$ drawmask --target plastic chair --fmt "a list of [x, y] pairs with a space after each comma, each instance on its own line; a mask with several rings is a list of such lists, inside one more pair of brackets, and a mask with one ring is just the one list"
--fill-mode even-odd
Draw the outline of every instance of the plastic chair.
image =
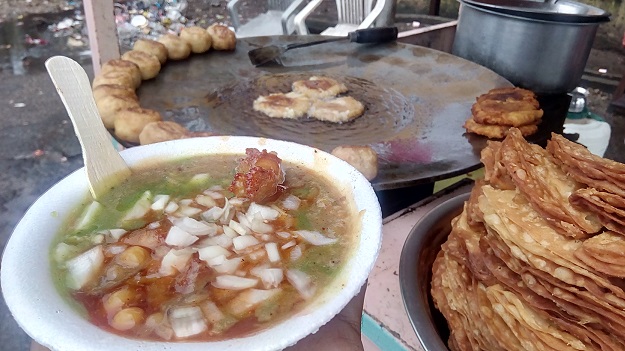
[[238, 6], [241, 0], [230, 0], [227, 6], [237, 37], [280, 35], [286, 35], [293, 34], [295, 30], [294, 25], [294, 16], [304, 7], [304, 0], [267, 0], [267, 11], [243, 24], [239, 21]]
[[[391, 0], [336, 0], [338, 19], [337, 26], [328, 28], [321, 33], [323, 35], [340, 36], [344, 36], [348, 33], [357, 29], [362, 29], [372, 27], [384, 9], [386, 5], [391, 3]], [[307, 17], [320, 5], [323, 0], [311, 0], [295, 17], [294, 21], [296, 33], [301, 35], [310, 34], [305, 23]]]

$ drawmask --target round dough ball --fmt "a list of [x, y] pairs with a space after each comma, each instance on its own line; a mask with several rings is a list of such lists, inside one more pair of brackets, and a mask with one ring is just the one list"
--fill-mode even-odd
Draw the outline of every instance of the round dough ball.
[[131, 96], [127, 96], [110, 94], [109, 95], [105, 95], [96, 100], [96, 104], [102, 120], [106, 128], [110, 129], [115, 127], [115, 121], [117, 118], [118, 112], [123, 109], [139, 107], [139, 101]]
[[125, 96], [133, 99], [137, 101], [139, 100], [138, 97], [133, 89], [125, 86], [114, 84], [103, 84], [96, 86], [93, 90], [94, 99], [97, 101], [108, 95]]
[[163, 44], [159, 42], [154, 40], [144, 39], [138, 39], [133, 46], [133, 50], [141, 51], [156, 56], [161, 64], [161, 65], [165, 63], [167, 59], [168, 55], [167, 48]]
[[212, 38], [212, 47], [216, 50], [234, 50], [236, 47], [236, 34], [227, 27], [222, 25], [214, 24], [207, 28], [207, 32], [209, 33]]
[[191, 52], [191, 48], [189, 44], [178, 36], [173, 34], [165, 34], [157, 40], [161, 43], [167, 48], [168, 54], [168, 58], [172, 60], [180, 60], [188, 58]]
[[119, 59], [114, 59], [108, 61], [102, 65], [100, 72], [102, 74], [110, 72], [125, 72], [130, 75], [133, 79], [135, 87], [136, 88], [140, 86], [142, 78], [140, 69], [135, 63], [130, 61]]
[[151, 79], [157, 76], [161, 68], [161, 64], [158, 58], [154, 55], [143, 52], [143, 51], [132, 50], [123, 54], [122, 57], [124, 59], [135, 63], [139, 67], [141, 74], [141, 79], [146, 80]]
[[114, 124], [115, 130], [115, 135], [119, 138], [126, 141], [134, 143], [139, 143], [139, 136], [145, 126], [150, 123], [162, 120], [160, 113], [156, 111], [139, 107], [133, 107], [118, 111]]
[[209, 50], [212, 44], [212, 38], [210, 34], [203, 28], [198, 26], [191, 26], [183, 29], [180, 34], [180, 38], [189, 44], [192, 52], [195, 53], [203, 53]]
[[172, 121], [158, 121], [149, 123], [145, 126], [139, 135], [139, 141], [141, 145], [149, 144], [171, 140], [181, 139], [187, 137], [188, 131], [184, 126]]
[[127, 72], [121, 71], [110, 71], [106, 72], [101, 72], [95, 76], [91, 86], [94, 88], [101, 85], [119, 85], [127, 87], [134, 90], [139, 87], [141, 80], [137, 83], [137, 81], [132, 75]]
[[332, 150], [331, 154], [345, 161], [351, 165], [364, 175], [367, 180], [371, 180], [376, 177], [378, 170], [378, 157], [376, 152], [369, 146], [340, 146]]

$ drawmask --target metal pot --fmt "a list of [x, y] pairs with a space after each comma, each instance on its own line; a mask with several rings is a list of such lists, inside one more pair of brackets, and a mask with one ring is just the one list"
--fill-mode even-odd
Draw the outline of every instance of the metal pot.
[[551, 94], [566, 93], [574, 89], [580, 81], [600, 22], [594, 21], [565, 22], [554, 20], [535, 19], [529, 16], [515, 15], [500, 12], [495, 9], [485, 8], [460, 0], [461, 4], [456, 34], [452, 50], [454, 54], [489, 68], [518, 86], [532, 90], [537, 93]]

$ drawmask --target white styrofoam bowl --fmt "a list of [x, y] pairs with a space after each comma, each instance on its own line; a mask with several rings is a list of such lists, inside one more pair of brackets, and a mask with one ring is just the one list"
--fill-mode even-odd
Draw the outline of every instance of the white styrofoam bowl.
[[354, 211], [361, 221], [356, 244], [342, 271], [306, 309], [270, 328], [249, 336], [214, 342], [158, 342], [125, 338], [96, 327], [84, 318], [63, 299], [53, 284], [50, 257], [51, 244], [60, 227], [72, 209], [88, 195], [88, 185], [84, 169], [77, 170], [52, 187], [34, 203], [16, 227], [4, 251], [1, 267], [1, 284], [6, 303], [18, 324], [36, 341], [52, 350], [75, 351], [182, 350], [186, 351], [273, 350], [283, 349], [315, 332], [339, 312], [359, 291], [375, 263], [381, 243], [381, 212], [377, 198], [369, 182], [356, 170], [345, 162], [321, 150], [289, 142], [249, 137], [209, 137], [179, 140], [132, 148], [121, 152], [124, 159], [131, 166], [150, 160], [172, 160], [192, 156], [216, 154], [244, 154], [247, 147], [276, 151], [282, 160], [325, 174], [346, 197], [353, 200]]

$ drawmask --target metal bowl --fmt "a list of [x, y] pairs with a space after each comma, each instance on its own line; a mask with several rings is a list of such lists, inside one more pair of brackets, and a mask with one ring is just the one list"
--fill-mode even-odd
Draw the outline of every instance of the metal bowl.
[[446, 344], [449, 334], [447, 323], [441, 313], [435, 309], [430, 292], [431, 288], [432, 266], [441, 246], [446, 240], [451, 230], [451, 220], [461, 213], [465, 201], [470, 197], [467, 193], [450, 199], [439, 205], [425, 215], [412, 229], [406, 240], [401, 253], [399, 271], [400, 286], [404, 305], [414, 330], [422, 346], [425, 351], [433, 351], [448, 350]]
[[599, 8], [573, 1], [568, 0], [546, 1], [545, 2], [522, 0], [462, 0], [473, 5], [501, 13], [516, 16], [540, 20], [569, 23], [595, 23], [606, 22], [610, 20], [610, 13]]

